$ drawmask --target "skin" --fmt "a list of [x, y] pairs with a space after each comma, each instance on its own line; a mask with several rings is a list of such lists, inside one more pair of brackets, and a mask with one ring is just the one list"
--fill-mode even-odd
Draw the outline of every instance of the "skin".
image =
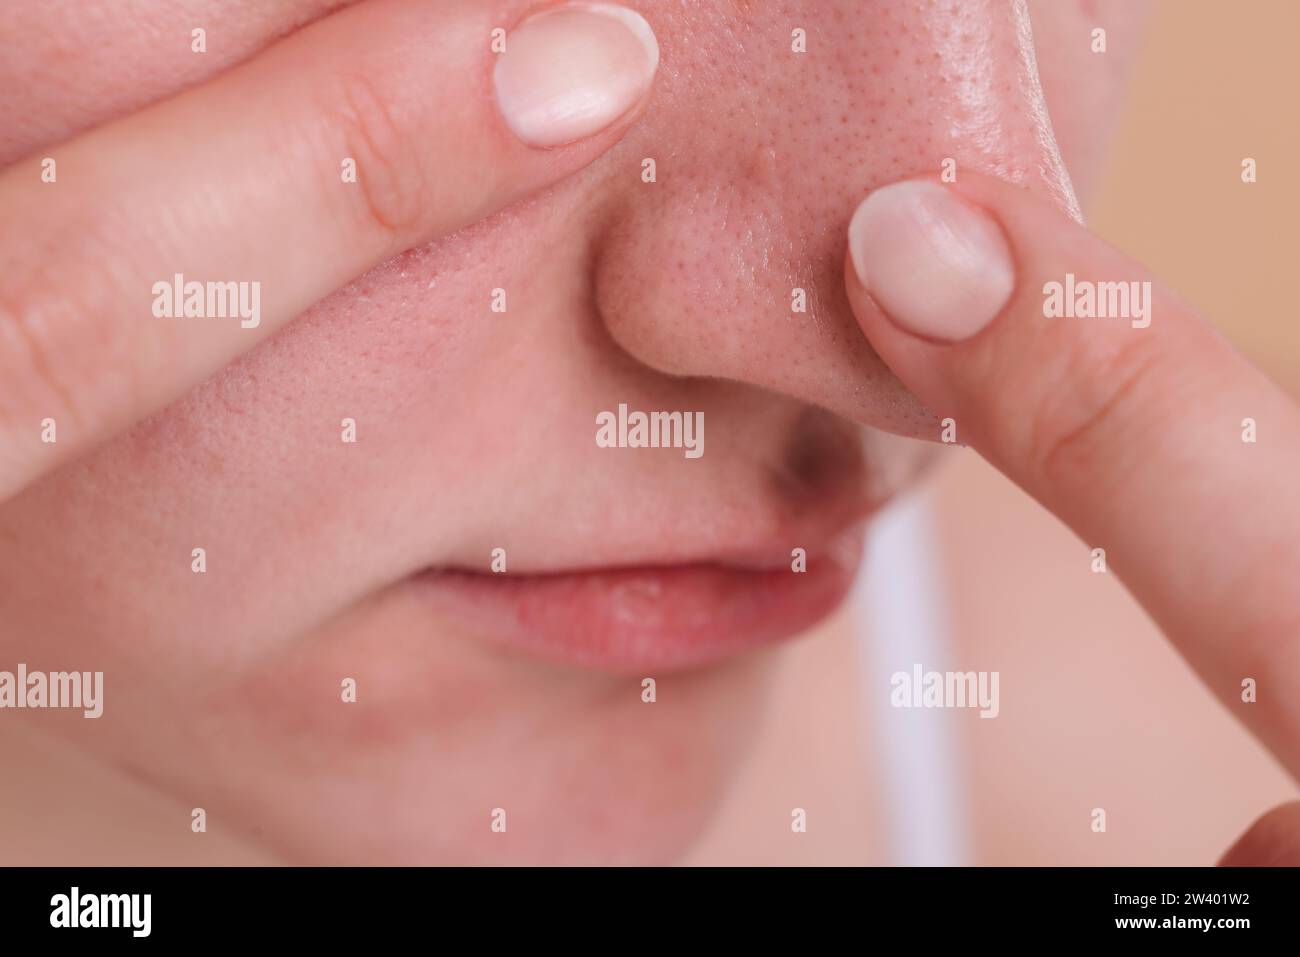
[[[1051, 209], [1070, 211], [1097, 168], [1126, 65], [1122, 46], [1100, 66], [1080, 40], [1097, 18], [1133, 35], [1141, 12], [1129, 3], [1049, 4], [1033, 9], [1051, 121], [1036, 94], [1014, 3], [877, 3], [866, 19], [853, 4], [667, 1], [641, 4], [664, 54], [651, 98], [616, 129], [568, 149], [533, 156], [470, 106], [490, 26], [514, 23], [533, 6], [514, 0], [440, 5], [446, 57], [428, 56], [429, 6], [389, 0], [381, 17], [317, 2], [207, 6], [194, 0], [136, 11], [151, 29], [66, 15], [48, 5], [6, 4], [0, 34], [33, 38], [0, 65], [0, 149], [8, 184], [35, 177], [29, 157], [96, 129], [92, 158], [117, 145], [129, 167], [150, 169], [148, 200], [178, 202], [125, 211], [89, 245], [88, 268], [136, 247], [167, 276], [179, 250], [213, 256], [241, 276], [248, 236], [276, 237], [254, 260], [295, 290], [272, 308], [262, 341], [184, 338], [152, 360], [131, 328], [107, 343], [135, 377], [126, 402], [83, 339], [113, 323], [80, 324], [50, 352], [75, 381], [106, 390], [75, 405], [92, 428], [70, 432], [67, 463], [15, 467], [0, 519], [0, 662], [106, 671], [110, 700], [99, 722], [51, 714], [4, 715], [5, 753], [34, 772], [19, 798], [33, 813], [3, 822], [20, 857], [51, 862], [49, 833], [60, 835], [60, 860], [194, 860], [189, 809], [208, 811], [207, 859], [399, 863], [670, 862], [692, 844], [757, 726], [770, 662], [760, 653], [671, 677], [671, 693], [647, 722], [635, 680], [539, 662], [492, 646], [420, 601], [403, 579], [427, 566], [482, 569], [492, 546], [508, 542], [512, 571], [532, 572], [715, 553], [746, 527], [842, 529], [915, 479], [927, 448], [896, 436], [934, 438], [933, 395], [905, 388], [860, 330], [844, 280], [844, 231], [856, 203], [874, 187], [935, 169], [944, 157], [1027, 188]], [[395, 152], [440, 203], [398, 176], [382, 208], [401, 228], [369, 232], [367, 215], [292, 172], [315, 158], [249, 97], [206, 92], [224, 74], [234, 91], [272, 90], [296, 117], [306, 70], [392, 49], [401, 67], [381, 77], [399, 115]], [[711, 424], [709, 452], [686, 473], [680, 459], [595, 455], [586, 421], [616, 400], [641, 408], [702, 409]], [[304, 202], [230, 202], [238, 226], [214, 230], [192, 199], [195, 183], [248, 184], [231, 170], [303, 188]], [[83, 222], [44, 234], [54, 262], [34, 294], [65, 295], [86, 271], [60, 261]], [[48, 804], [71, 775], [97, 801]], [[791, 25], [808, 27], [811, 54], [797, 61], [788, 54]], [[180, 151], [181, 162], [161, 162], [140, 144], [151, 135]], [[359, 446], [340, 445], [337, 422], [346, 414], [362, 424]], [[156, 223], [180, 220], [176, 247], [152, 246]], [[810, 289], [810, 313], [790, 320], [791, 287]], [[212, 53], [189, 53], [189, 28], [206, 24]], [[138, 111], [187, 90], [201, 97], [147, 116]], [[509, 841], [488, 831], [488, 812], [509, 810]], [[207, 575], [190, 573], [190, 550], [200, 543], [210, 555]], [[342, 675], [358, 679], [358, 705], [339, 704]], [[509, 289], [509, 314], [488, 311], [494, 287]], [[106, 810], [121, 826], [111, 845], [97, 834]], [[639, 181], [642, 157], [658, 159], [659, 183]], [[111, 202], [95, 193], [64, 216]], [[176, 123], [204, 153], [188, 155]]]

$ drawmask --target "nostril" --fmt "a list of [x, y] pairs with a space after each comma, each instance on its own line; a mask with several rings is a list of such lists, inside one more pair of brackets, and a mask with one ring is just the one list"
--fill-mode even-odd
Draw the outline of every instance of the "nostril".
[[804, 407], [791, 421], [767, 468], [766, 479], [777, 512], [791, 519], [814, 515], [830, 529], [852, 526], [910, 484], [939, 458], [940, 446], [859, 425], [819, 408]]
[[865, 458], [859, 427], [820, 409], [806, 408], [799, 414], [790, 431], [771, 473], [772, 487], [781, 500], [795, 506], [806, 505], [836, 498], [836, 491], [849, 486], [860, 486], [865, 470]]

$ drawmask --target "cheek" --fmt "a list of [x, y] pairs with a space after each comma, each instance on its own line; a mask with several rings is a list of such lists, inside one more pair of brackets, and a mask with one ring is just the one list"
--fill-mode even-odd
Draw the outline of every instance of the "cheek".
[[[1066, 207], [1074, 202], [1036, 86], [1020, 8], [1007, 2], [914, 3], [783, 6], [786, 15], [726, 16], [716, 6], [711, 17], [660, 17], [665, 62], [651, 112], [605, 168], [612, 204], [596, 267], [597, 304], [615, 340], [639, 359], [662, 372], [736, 379], [772, 388], [884, 428], [912, 432], [925, 421], [858, 332], [843, 292], [844, 231], [857, 203], [874, 187], [911, 175], [939, 173], [944, 162], [995, 174], [1045, 192]], [[807, 53], [792, 52], [792, 30], [807, 33]], [[656, 183], [642, 181], [643, 160], [655, 160]]]

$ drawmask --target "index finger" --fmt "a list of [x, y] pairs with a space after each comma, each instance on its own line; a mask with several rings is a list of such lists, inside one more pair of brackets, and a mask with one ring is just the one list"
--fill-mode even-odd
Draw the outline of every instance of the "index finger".
[[916, 180], [883, 188], [862, 204], [850, 230], [849, 295], [864, 332], [889, 366], [938, 416], [954, 418], [958, 440], [971, 445], [1073, 528], [1113, 568], [1216, 694], [1300, 777], [1300, 525], [1300, 411], [1278, 388], [1226, 344], [1210, 326], [1136, 263], [1022, 189], [969, 174], [958, 187]]
[[552, 7], [506, 31], [479, 0], [376, 0], [320, 20], [222, 76], [125, 119], [104, 126], [0, 173], [0, 202], [6, 225], [0, 256], [0, 500], [83, 446], [163, 405], [347, 281], [407, 248], [462, 228], [583, 167], [618, 140], [649, 90], [659, 57], [654, 35], [641, 16], [623, 8], [589, 2]]

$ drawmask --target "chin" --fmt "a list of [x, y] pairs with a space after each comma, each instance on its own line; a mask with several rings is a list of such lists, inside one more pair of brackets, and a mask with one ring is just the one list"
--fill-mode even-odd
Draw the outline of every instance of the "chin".
[[[286, 862], [310, 864], [665, 864], [675, 862], [697, 841], [757, 734], [778, 650], [763, 647], [686, 670], [622, 674], [575, 667], [488, 644], [453, 626], [431, 630], [426, 600], [416, 590], [396, 588], [307, 639], [312, 654], [287, 653], [214, 696], [201, 733], [205, 739], [230, 742], [206, 754], [201, 785], [242, 837]], [[339, 674], [356, 679], [357, 701], [339, 705]], [[655, 678], [653, 701], [647, 701], [645, 677]], [[191, 792], [200, 784], [177, 781], [172, 788]]]

